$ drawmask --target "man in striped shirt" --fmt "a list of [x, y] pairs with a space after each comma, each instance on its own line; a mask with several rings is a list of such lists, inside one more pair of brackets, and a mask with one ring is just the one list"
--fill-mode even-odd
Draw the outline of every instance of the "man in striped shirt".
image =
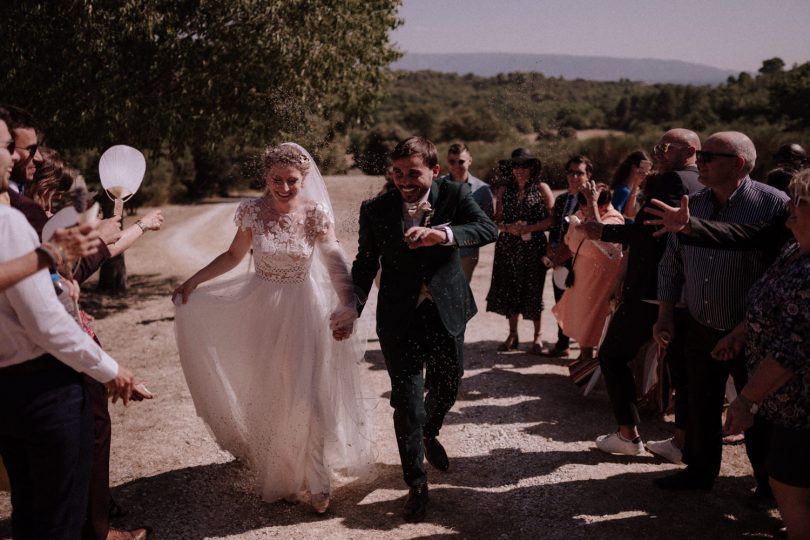
[[[685, 355], [687, 359], [688, 383], [688, 415], [684, 456], [687, 468], [671, 476], [656, 480], [655, 484], [664, 489], [711, 489], [714, 480], [719, 473], [722, 453], [722, 428], [721, 423], [726, 381], [731, 373], [739, 389], [746, 383], [747, 375], [744, 359], [740, 357], [728, 362], [717, 361], [710, 355], [716, 343], [740, 322], [744, 316], [746, 295], [751, 285], [761, 277], [770, 262], [766, 253], [760, 250], [742, 251], [728, 251], [680, 244], [676, 235], [671, 235], [658, 269], [659, 314], [652, 335], [664, 347], [674, 334], [673, 309], [683, 293], [689, 314], [686, 329]], [[756, 151], [753, 142], [740, 132], [720, 132], [709, 137], [697, 153], [699, 180], [707, 187], [692, 196], [689, 202], [689, 210], [694, 217], [734, 223], [753, 223], [771, 220], [784, 210], [788, 199], [785, 194], [767, 185], [754, 181], [748, 175], [755, 165]], [[760, 476], [757, 460], [752, 458], [756, 477]]]

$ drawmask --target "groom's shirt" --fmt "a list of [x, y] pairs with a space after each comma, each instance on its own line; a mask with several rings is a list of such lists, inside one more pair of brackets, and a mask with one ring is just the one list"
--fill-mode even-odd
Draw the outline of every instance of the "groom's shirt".
[[430, 223], [426, 222], [426, 218], [431, 215], [433, 210], [428, 200], [431, 190], [427, 190], [423, 197], [415, 203], [402, 202], [402, 213], [406, 230], [412, 227], [428, 227], [445, 232], [447, 239], [442, 245], [455, 245], [454, 238], [451, 228], [446, 224], [442, 224], [431, 227]]

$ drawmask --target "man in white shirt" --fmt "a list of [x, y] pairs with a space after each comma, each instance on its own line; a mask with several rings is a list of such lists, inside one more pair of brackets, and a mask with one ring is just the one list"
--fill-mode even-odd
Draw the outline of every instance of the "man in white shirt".
[[[87, 496], [93, 440], [92, 411], [84, 389], [80, 372], [108, 385], [111, 398], [129, 402], [133, 388], [133, 374], [106, 354], [81, 329], [66, 311], [56, 296], [48, 270], [43, 269], [0, 292], [0, 454], [8, 471], [12, 492], [12, 528], [14, 538], [76, 539], [80, 537], [87, 504]], [[39, 247], [36, 234], [21, 212], [0, 204], [0, 264], [13, 260]], [[15, 154], [7, 144], [0, 147], [0, 183], [6, 183]], [[7, 124], [0, 118], [0, 142], [10, 139]]]

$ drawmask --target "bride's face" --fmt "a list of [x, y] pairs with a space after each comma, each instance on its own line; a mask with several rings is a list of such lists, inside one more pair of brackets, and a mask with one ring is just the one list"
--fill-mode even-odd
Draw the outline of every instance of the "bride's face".
[[273, 198], [280, 202], [290, 203], [297, 196], [303, 185], [303, 174], [296, 168], [290, 165], [278, 164], [270, 167], [265, 174], [265, 180], [268, 190]]

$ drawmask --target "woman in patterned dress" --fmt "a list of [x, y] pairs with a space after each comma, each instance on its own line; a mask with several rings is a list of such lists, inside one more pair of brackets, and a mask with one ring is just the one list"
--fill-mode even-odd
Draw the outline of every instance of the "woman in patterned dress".
[[529, 352], [540, 354], [542, 350], [540, 331], [541, 313], [543, 309], [542, 298], [546, 272], [542, 259], [546, 252], [547, 240], [545, 232], [553, 223], [552, 211], [554, 200], [549, 186], [538, 178], [542, 163], [525, 148], [517, 148], [512, 154], [510, 159], [501, 161], [501, 167], [509, 171], [509, 183], [496, 193], [496, 211], [495, 220], [500, 233], [496, 244], [491, 284], [487, 299], [487, 310], [506, 316], [508, 320], [509, 332], [507, 339], [497, 349], [503, 351], [518, 349], [519, 342], [517, 330], [518, 319], [520, 315], [534, 323], [534, 339]]

